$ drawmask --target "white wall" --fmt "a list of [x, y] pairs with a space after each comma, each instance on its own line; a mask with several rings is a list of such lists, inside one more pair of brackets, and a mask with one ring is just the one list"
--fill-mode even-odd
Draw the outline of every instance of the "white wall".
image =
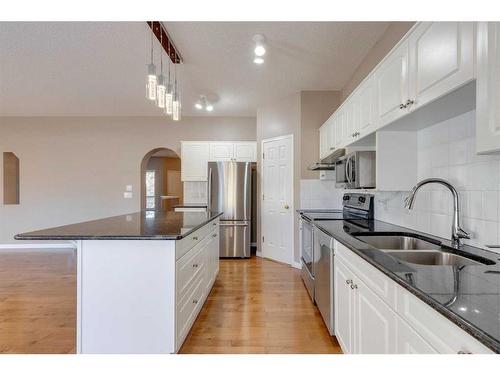
[[[0, 152], [12, 151], [20, 158], [20, 205], [0, 205], [0, 243], [15, 242], [12, 237], [17, 233], [138, 211], [140, 207], [140, 166], [143, 156], [152, 149], [159, 147], [168, 147], [180, 155], [180, 140], [237, 140], [254, 141], [256, 137], [255, 118], [185, 117], [179, 124], [162, 117], [32, 117], [0, 117]], [[133, 186], [133, 199], [123, 199], [123, 192], [128, 184]], [[0, 174], [0, 189], [3, 189], [3, 176]]]
[[[472, 238], [466, 242], [482, 247], [486, 244], [496, 244], [500, 242], [499, 220], [500, 204], [500, 155], [475, 155], [475, 110], [464, 114], [422, 130], [418, 132], [418, 180], [431, 177], [440, 177], [452, 183], [459, 192], [462, 227], [470, 233]], [[414, 209], [410, 211], [402, 207], [404, 198], [409, 192], [376, 192], [375, 216], [380, 220], [401, 225], [450, 239], [453, 208], [451, 193], [445, 188], [434, 184], [423, 187], [417, 194]]]

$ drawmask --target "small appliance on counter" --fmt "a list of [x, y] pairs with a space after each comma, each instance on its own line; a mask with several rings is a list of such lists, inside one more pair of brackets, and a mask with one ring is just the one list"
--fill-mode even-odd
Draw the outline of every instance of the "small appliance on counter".
[[334, 298], [333, 279], [334, 253], [333, 238], [314, 225], [315, 221], [343, 220], [354, 225], [365, 226], [370, 225], [374, 217], [374, 210], [373, 195], [367, 194], [347, 193], [343, 195], [342, 210], [306, 210], [300, 211], [301, 249], [301, 277], [312, 300], [318, 307], [331, 335], [333, 335], [334, 324], [333, 305]]

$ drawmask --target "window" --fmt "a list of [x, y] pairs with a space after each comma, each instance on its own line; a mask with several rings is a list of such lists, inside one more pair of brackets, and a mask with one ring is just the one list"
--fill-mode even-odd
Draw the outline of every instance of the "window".
[[155, 171], [153, 170], [148, 170], [145, 175], [146, 193], [146, 210], [154, 210], [155, 208]]

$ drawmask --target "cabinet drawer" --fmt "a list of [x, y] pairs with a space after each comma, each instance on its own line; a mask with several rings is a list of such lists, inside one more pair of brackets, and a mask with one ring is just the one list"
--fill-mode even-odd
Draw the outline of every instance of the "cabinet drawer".
[[176, 241], [176, 260], [180, 259], [186, 253], [197, 244], [200, 242], [208, 235], [218, 226], [218, 219], [216, 219], [207, 224], [201, 228], [192, 233], [188, 236], [180, 240]]
[[205, 265], [205, 254], [204, 249], [207, 241], [202, 241], [180, 259], [176, 263], [176, 286], [177, 302], [183, 297], [190, 286], [200, 273], [203, 273], [203, 269]]
[[384, 274], [345, 246], [336, 241], [335, 254], [341, 257], [346, 264], [365, 284], [370, 286], [370, 289], [374, 292], [388, 304], [391, 308], [395, 309], [396, 291], [396, 284]]
[[176, 348], [179, 349], [192, 326], [204, 302], [205, 287], [204, 282], [203, 273], [199, 273], [189, 289], [187, 294], [177, 303], [176, 316], [176, 325], [177, 335]]
[[460, 328], [418, 298], [401, 287], [397, 286], [397, 312], [425, 340], [436, 349], [439, 353], [493, 353], [490, 350]]

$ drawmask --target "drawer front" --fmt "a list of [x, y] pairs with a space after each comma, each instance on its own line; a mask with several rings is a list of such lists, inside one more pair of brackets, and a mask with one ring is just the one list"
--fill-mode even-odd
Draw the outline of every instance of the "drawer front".
[[202, 273], [201, 272], [194, 281], [189, 289], [187, 294], [177, 303], [176, 316], [177, 337], [176, 346], [177, 350], [179, 349], [192, 326], [203, 304], [205, 295], [205, 281]]
[[493, 353], [490, 350], [460, 328], [422, 301], [398, 285], [397, 290], [397, 312], [414, 330], [440, 353]]
[[207, 241], [204, 240], [192, 249], [180, 259], [176, 263], [176, 284], [177, 302], [183, 297], [195, 278], [201, 273], [202, 273], [205, 266], [205, 253], [204, 248]]
[[335, 254], [341, 257], [342, 259], [361, 280], [374, 292], [388, 304], [391, 308], [395, 309], [396, 291], [396, 283], [389, 278], [384, 274], [352, 251], [340, 243], [335, 240]]
[[176, 241], [176, 260], [181, 258], [185, 254], [197, 244], [200, 242], [216, 228], [218, 227], [218, 221], [220, 220], [216, 219], [207, 224], [201, 228], [192, 233], [188, 236], [180, 240]]

